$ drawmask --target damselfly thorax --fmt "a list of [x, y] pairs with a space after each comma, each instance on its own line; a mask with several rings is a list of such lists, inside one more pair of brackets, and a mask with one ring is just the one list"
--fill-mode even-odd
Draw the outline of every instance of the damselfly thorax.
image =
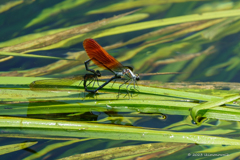
[[123, 71], [121, 72], [115, 72], [115, 74], [117, 77], [121, 77], [127, 79], [132, 79], [136, 81], [138, 81], [140, 79], [139, 75], [134, 74], [132, 70], [130, 69], [123, 69]]

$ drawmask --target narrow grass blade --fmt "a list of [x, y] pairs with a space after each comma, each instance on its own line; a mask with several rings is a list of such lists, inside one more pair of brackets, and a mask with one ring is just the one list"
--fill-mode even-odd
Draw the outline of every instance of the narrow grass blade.
[[212, 19], [229, 17], [236, 16], [240, 16], [240, 9], [235, 9], [231, 10], [219, 11], [212, 12], [208, 12], [200, 14], [195, 14], [183, 16], [176, 17], [149, 21], [136, 23], [123, 26], [116, 27], [111, 29], [108, 29], [101, 34], [99, 34], [95, 37], [94, 38], [107, 36], [112, 35], [129, 32], [140, 30], [157, 27], [168, 25], [176, 24], [181, 23], [197, 21], [203, 20], [207, 20]]
[[7, 117], [0, 117], [0, 126], [6, 128], [21, 128], [20, 133], [25, 132], [30, 129], [32, 133], [37, 134], [35, 133], [46, 135], [51, 135], [69, 137], [77, 137], [100, 138], [108, 139], [127, 140], [152, 141], [157, 142], [157, 141], [168, 142], [188, 143], [211, 144], [234, 145], [240, 145], [240, 140], [234, 139], [225, 138], [214, 136], [208, 136], [189, 133], [183, 132], [179, 132], [163, 131], [153, 130], [136, 127], [115, 125], [107, 124], [102, 124], [82, 122], [76, 122], [48, 120], [38, 119]]
[[137, 1], [119, 1], [117, 2], [102, 8], [94, 10], [89, 11], [87, 14], [98, 14], [111, 12], [125, 10], [138, 7], [151, 6], [164, 6], [165, 4], [174, 3], [178, 3], [192, 1], [201, 1], [199, 0], [167, 0], [169, 1], [161, 0], [149, 0], [147, 1], [143, 0], [139, 0]]
[[23, 54], [10, 52], [6, 52], [0, 51], [0, 55], [9, 56], [21, 57], [36, 58], [52, 59], [61, 60], [71, 60], [76, 61], [76, 59], [58, 58], [60, 57], [46, 56], [39, 55], [27, 54]]
[[33, 139], [37, 140], [35, 139], [44, 140], [53, 140], [60, 141], [58, 140], [63, 141], [68, 141], [75, 140], [79, 140], [79, 138], [70, 138], [58, 137], [54, 137], [48, 136], [50, 137], [42, 136], [33, 135], [17, 134], [10, 134], [4, 133], [6, 134], [1, 134], [0, 137], [10, 138], [14, 138], [29, 139]]

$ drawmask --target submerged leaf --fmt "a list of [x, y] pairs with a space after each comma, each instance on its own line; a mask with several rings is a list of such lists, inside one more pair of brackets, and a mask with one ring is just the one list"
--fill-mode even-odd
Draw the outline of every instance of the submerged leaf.
[[[79, 26], [74, 28], [50, 35], [38, 38], [34, 40], [22, 43], [12, 46], [1, 48], [0, 51], [11, 52], [23, 52], [39, 48], [46, 47], [72, 37], [76, 35], [84, 33], [89, 32], [107, 24], [111, 21], [127, 15], [133, 13], [137, 11], [138, 10], [134, 10], [117, 16], [99, 21], [84, 25], [85, 26]], [[2, 62], [6, 60], [8, 60], [12, 58], [12, 55], [11, 57], [7, 57], [0, 60]]]
[[171, 58], [163, 60], [156, 61], [153, 65], [153, 66], [157, 67], [159, 65], [165, 64], [172, 63], [180, 61], [189, 60], [202, 55], [207, 55], [211, 54], [215, 52], [214, 48], [215, 50], [215, 47], [213, 46], [208, 47], [206, 50], [205, 50], [198, 53], [189, 54], [185, 55], [176, 56], [173, 58]]
[[78, 140], [72, 140], [64, 142], [56, 143], [49, 145], [41, 150], [42, 151], [37, 152], [37, 154], [33, 154], [27, 157], [26, 159], [36, 159], [50, 152], [55, 149], [57, 149], [61, 147], [65, 147], [66, 146], [71, 145], [78, 142], [90, 140], [91, 139], [80, 139]]
[[30, 27], [39, 23], [45, 20], [50, 16], [48, 15], [56, 15], [62, 12], [70, 9], [83, 4], [89, 1], [87, 0], [68, 0], [66, 1], [62, 1], [62, 2], [60, 1], [54, 6], [50, 8], [47, 8], [43, 10], [42, 11], [38, 16], [28, 23], [25, 27], [26, 28]]
[[129, 32], [141, 30], [146, 29], [163, 26], [168, 25], [181, 23], [198, 21], [205, 20], [220, 18], [230, 17], [235, 16], [240, 16], [240, 10], [238, 9], [234, 9], [232, 10], [220, 11], [201, 13], [203, 14], [195, 14], [183, 16], [168, 18], [156, 20], [141, 22], [127, 25], [123, 26], [116, 27], [111, 29], [108, 29], [94, 37], [95, 38], [107, 36], [112, 35]]
[[24, 142], [22, 143], [14, 144], [2, 146], [0, 146], [0, 155], [6, 154], [9, 153], [20, 150], [27, 148], [33, 145], [37, 144], [37, 142]]
[[23, 0], [18, 0], [16, 1], [11, 1], [4, 4], [1, 4], [0, 7], [0, 13], [2, 13], [9, 10], [10, 9], [18, 5], [23, 3], [25, 1]]
[[163, 5], [167, 3], [178, 3], [192, 1], [200, 1], [198, 0], [167, 0], [169, 1], [161, 0], [147, 0], [149, 1], [143, 0], [140, 0], [136, 1], [121, 1], [117, 3], [115, 3], [106, 7], [96, 10], [89, 11], [88, 14], [94, 14], [110, 12], [118, 11], [128, 9], [134, 8], [138, 7], [159, 5], [159, 6]]
[[68, 60], [72, 61], [70, 60], [77, 61], [74, 59], [60, 58], [59, 57], [45, 56], [40, 55], [26, 54], [22, 54], [10, 52], [6, 52], [0, 51], [0, 55], [11, 56], [22, 57], [37, 58], [51, 59], [62, 60]]
[[181, 147], [181, 149], [182, 149], [188, 146], [188, 144], [168, 143], [149, 143], [151, 144], [146, 144], [130, 146], [119, 147], [107, 149], [96, 151], [80, 154], [75, 155], [68, 157], [62, 158], [59, 160], [65, 160], [69, 159], [73, 160], [75, 159], [79, 160], [80, 159], [82, 160], [87, 159], [105, 160], [109, 159], [122, 158], [120, 157], [127, 159], [137, 157], [148, 154], [153, 153], [159, 152]]

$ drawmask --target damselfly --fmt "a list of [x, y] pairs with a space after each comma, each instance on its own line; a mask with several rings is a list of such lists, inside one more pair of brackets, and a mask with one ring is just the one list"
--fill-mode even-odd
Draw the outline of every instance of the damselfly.
[[[130, 84], [133, 84], [133, 88], [136, 89], [137, 81], [140, 80], [140, 76], [136, 74], [134, 74], [133, 69], [132, 67], [128, 66], [124, 66], [112, 56], [100, 45], [93, 39], [85, 39], [83, 43], [84, 48], [86, 51], [90, 59], [86, 61], [85, 60], [85, 64], [86, 70], [91, 72], [94, 74], [86, 74], [84, 78], [84, 86], [86, 91], [88, 92], [95, 93], [99, 90], [103, 88], [105, 86], [110, 82], [117, 79], [125, 79], [124, 83], [118, 87], [120, 91], [121, 86], [125, 84], [129, 83], [126, 88], [128, 96], [129, 94], [128, 88]], [[100, 71], [96, 71], [92, 69], [89, 69], [88, 65], [90, 61], [92, 61], [98, 66], [104, 69], [106, 69], [110, 71], [115, 75], [112, 77], [107, 81], [103, 84], [94, 90], [88, 89], [87, 81], [90, 79], [87, 77], [101, 77], [101, 75]]]

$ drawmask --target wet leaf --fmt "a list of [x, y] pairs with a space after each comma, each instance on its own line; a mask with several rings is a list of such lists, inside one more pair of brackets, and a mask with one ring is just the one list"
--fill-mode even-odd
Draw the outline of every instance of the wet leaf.
[[234, 101], [240, 98], [240, 97], [239, 93], [238, 95], [235, 95], [224, 98], [220, 100], [215, 100], [207, 102], [203, 104], [201, 104], [192, 108], [191, 110], [191, 114], [192, 118], [196, 124], [201, 124], [204, 119], [202, 119], [201, 114], [198, 114], [199, 111], [203, 109], [207, 109], [221, 105], [222, 105], [229, 102]]
[[[194, 134], [183, 132], [160, 131], [141, 128], [128, 126], [124, 126], [105, 124], [100, 124], [84, 122], [72, 122], [64, 121], [44, 120], [25, 118], [4, 117], [0, 117], [0, 126], [5, 127], [24, 128], [24, 132], [27, 133], [28, 127], [31, 131], [31, 133], [35, 133], [42, 134], [50, 136], [51, 135], [69, 137], [75, 136], [76, 137], [101, 138], [107, 139], [126, 140], [154, 141], [156, 142], [160, 141], [165, 142], [194, 143], [205, 144], [211, 144], [234, 145], [240, 145], [240, 141], [236, 139], [231, 139], [214, 136], [209, 136]], [[52, 129], [49, 131], [48, 129]]]

